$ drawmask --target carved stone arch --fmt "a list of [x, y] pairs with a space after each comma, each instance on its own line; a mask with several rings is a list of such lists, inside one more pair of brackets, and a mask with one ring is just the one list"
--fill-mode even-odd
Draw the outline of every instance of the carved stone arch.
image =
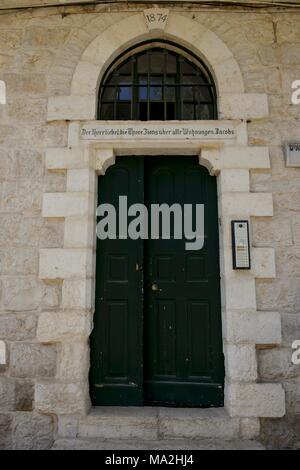
[[136, 14], [121, 20], [108, 28], [101, 34], [94, 39], [84, 51], [74, 73], [71, 88], [71, 95], [97, 96], [97, 90], [102, 77], [107, 68], [118, 55], [130, 47], [134, 46], [143, 41], [151, 39], [168, 39], [187, 48], [205, 62], [214, 77], [217, 89], [219, 95], [231, 93], [244, 93], [244, 86], [241, 71], [233, 55], [224, 42], [214, 33], [199, 23], [172, 11], [169, 16], [166, 29], [149, 33], [142, 13]]

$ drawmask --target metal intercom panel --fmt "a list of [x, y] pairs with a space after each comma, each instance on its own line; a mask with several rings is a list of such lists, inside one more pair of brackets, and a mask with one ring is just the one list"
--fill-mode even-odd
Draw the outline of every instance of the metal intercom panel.
[[250, 254], [249, 231], [249, 225], [247, 220], [235, 220], [231, 222], [232, 236], [232, 242], [233, 264], [233, 269], [251, 269]]

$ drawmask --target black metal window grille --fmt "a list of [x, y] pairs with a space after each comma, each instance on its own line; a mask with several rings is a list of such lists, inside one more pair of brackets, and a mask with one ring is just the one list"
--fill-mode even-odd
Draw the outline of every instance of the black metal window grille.
[[217, 118], [215, 88], [210, 75], [204, 65], [197, 61], [197, 65], [186, 57], [165, 47], [154, 46], [140, 52], [134, 53], [118, 65], [105, 76], [99, 92], [99, 101], [98, 118], [102, 120], [139, 120], [143, 121], [154, 120], [208, 120]]

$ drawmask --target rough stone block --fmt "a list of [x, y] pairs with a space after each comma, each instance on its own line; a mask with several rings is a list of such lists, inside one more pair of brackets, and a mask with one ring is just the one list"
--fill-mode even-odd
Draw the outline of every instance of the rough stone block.
[[[220, 84], [220, 92], [221, 96], [233, 96], [237, 95], [236, 98], [233, 98], [234, 102], [237, 103], [241, 95], [242, 99], [245, 96], [243, 92], [244, 85], [243, 80], [239, 66], [230, 58], [225, 60], [214, 64], [214, 71], [217, 76], [222, 77], [222, 80]], [[225, 106], [221, 106], [220, 109], [222, 113], [222, 117], [224, 118], [225, 112], [229, 119], [233, 119], [234, 114], [238, 116], [238, 112], [231, 107], [231, 109], [225, 109]], [[245, 104], [251, 112], [252, 108], [253, 101], [251, 100], [249, 104], [245, 98]]]
[[[13, 278], [5, 279], [3, 282], [4, 291], [3, 289], [3, 305], [6, 311], [19, 311], [21, 312], [35, 310], [39, 306], [41, 299], [42, 293], [41, 288], [36, 278], [28, 277], [23, 278], [15, 276]], [[1, 325], [0, 330], [1, 332]]]
[[86, 416], [82, 417], [79, 421], [78, 432], [79, 437], [89, 438], [96, 437], [106, 439], [111, 439], [118, 435], [118, 440], [127, 439], [156, 439], [158, 432], [158, 425], [157, 412], [154, 408], [136, 407], [98, 407]]
[[15, 163], [11, 157], [11, 156], [10, 152], [5, 152], [7, 151], [2, 150], [1, 155], [0, 165], [0, 169], [1, 179], [6, 179], [10, 177], [14, 174], [15, 168]]
[[226, 307], [228, 310], [233, 309], [256, 309], [255, 279], [248, 277], [244, 277], [241, 275], [237, 275], [237, 276], [225, 279], [225, 291]]
[[259, 376], [262, 381], [282, 381], [285, 379], [291, 379], [297, 377], [299, 374], [299, 366], [293, 364], [291, 359], [293, 351], [291, 347], [289, 348], [277, 348], [258, 351]]
[[222, 149], [221, 156], [221, 164], [222, 168], [241, 169], [255, 169], [260, 170], [265, 169], [269, 169], [270, 165], [269, 148], [261, 146], [237, 146], [233, 147], [227, 146]]
[[[65, 221], [64, 246], [66, 248], [88, 248], [93, 249], [94, 246], [96, 246], [96, 222], [95, 217], [82, 216], [80, 217], [67, 217]], [[94, 211], [94, 215], [96, 211], [96, 207]]]
[[[143, 16], [140, 14], [133, 14], [122, 20], [122, 27], [120, 27], [120, 23], [113, 21], [108, 31], [104, 31], [103, 34], [99, 35], [94, 42], [92, 47], [87, 47], [82, 56], [83, 61], [87, 61], [97, 65], [102, 66], [115, 50], [116, 44], [123, 44], [129, 39], [128, 32], [132, 38], [144, 35], [146, 32], [146, 26], [144, 21], [140, 21]], [[114, 41], [111, 40], [113, 36]]]
[[89, 363], [90, 350], [87, 341], [78, 342], [68, 342], [64, 341], [61, 345], [59, 359], [58, 364], [58, 368], [57, 377], [63, 380], [74, 382], [78, 380], [79, 381], [83, 381], [88, 379]]
[[93, 304], [92, 279], [66, 279], [63, 281], [62, 294], [62, 307], [68, 309], [80, 309], [91, 308]]
[[251, 343], [259, 345], [273, 345], [280, 344], [281, 340], [281, 320], [280, 315], [276, 312], [235, 312], [227, 311], [225, 320], [225, 315], [224, 313], [223, 328], [224, 339], [229, 342], [236, 343]]
[[299, 207], [298, 202], [300, 198], [300, 193], [299, 189], [294, 191], [286, 191], [274, 192], [274, 206], [276, 210], [277, 211], [283, 213], [287, 211], [297, 211]]
[[[232, 54], [229, 48], [226, 47], [222, 41], [218, 38], [216, 38], [215, 34], [209, 30], [205, 29], [202, 24], [198, 23], [195, 29], [195, 35], [197, 39], [200, 39], [203, 50], [204, 56], [209, 57], [210, 63], [215, 64], [220, 62], [220, 57], [222, 57], [222, 60], [228, 60], [232, 59]], [[186, 21], [186, 25], [188, 28], [188, 21]], [[175, 29], [176, 27], [176, 18], [175, 20]]]
[[226, 344], [224, 349], [225, 351], [225, 362], [226, 378], [232, 382], [249, 382], [257, 380], [257, 368], [256, 351], [254, 345], [244, 345]]
[[277, 419], [261, 419], [261, 429], [260, 438], [262, 442], [266, 445], [268, 449], [299, 449], [300, 445], [300, 415], [298, 414], [294, 415], [288, 414], [285, 417]]
[[70, 96], [54, 96], [49, 98], [48, 103], [48, 110], [47, 119], [48, 121], [61, 120], [91, 120], [95, 119], [95, 95], [90, 96], [88, 95], [84, 96], [76, 95]]
[[256, 45], [256, 43], [261, 44], [274, 44], [274, 31], [272, 21], [270, 21], [265, 17], [258, 17], [254, 18], [248, 17], [243, 25], [243, 29], [245, 32], [247, 39]]
[[286, 395], [286, 404], [287, 412], [294, 415], [299, 414], [300, 404], [300, 378], [298, 374], [298, 377], [289, 380], [284, 383], [284, 387]]
[[74, 148], [50, 148], [46, 150], [46, 156], [45, 161], [46, 167], [50, 170], [78, 169], [86, 167], [85, 157], [82, 149]]
[[76, 415], [58, 415], [57, 420], [57, 433], [59, 437], [72, 438], [76, 438], [78, 431], [78, 416]]
[[12, 376], [27, 378], [36, 377], [51, 377], [55, 375], [56, 367], [56, 346], [43, 345], [34, 343], [15, 343], [11, 345], [10, 354], [10, 372]]
[[221, 193], [228, 192], [249, 192], [250, 182], [249, 172], [246, 168], [245, 170], [241, 169], [237, 170], [231, 169], [222, 169], [220, 176], [220, 189]]
[[55, 307], [59, 307], [61, 302], [61, 298], [62, 282], [60, 281], [43, 281], [43, 291], [42, 289], [43, 294], [41, 300], [41, 307], [46, 310], [46, 309]]
[[89, 406], [88, 388], [87, 383], [67, 383], [69, 384], [48, 382], [46, 383], [37, 383], [35, 390], [35, 404], [37, 411], [44, 413], [67, 414], [82, 413], [86, 413]]
[[251, 171], [251, 181], [250, 188], [251, 192], [272, 192], [272, 176], [270, 172], [268, 171], [258, 170], [255, 170]]
[[220, 112], [223, 119], [240, 119], [263, 118], [269, 116], [268, 102], [268, 98], [267, 94], [261, 93], [249, 93], [245, 94], [232, 92], [232, 93], [224, 94], [220, 96]]
[[239, 432], [239, 419], [230, 418], [224, 409], [210, 408], [212, 409], [193, 409], [159, 408], [159, 435], [166, 439], [174, 439], [183, 438], [192, 439], [201, 438], [233, 439], [237, 437]]
[[29, 314], [14, 314], [10, 313], [9, 315], [1, 315], [0, 328], [0, 338], [9, 341], [15, 341], [26, 340], [34, 338], [36, 333], [36, 329], [37, 319], [35, 315]]
[[256, 278], [276, 278], [275, 255], [275, 250], [272, 248], [252, 248], [251, 252], [252, 266], [252, 270]]
[[42, 213], [43, 217], [64, 217], [71, 216], [92, 215], [91, 206], [94, 198], [87, 192], [77, 192], [71, 193], [68, 192], [64, 193], [47, 193], [43, 195], [43, 206]]
[[1, 273], [9, 275], [32, 275], [37, 273], [38, 261], [38, 251], [36, 248], [26, 247], [2, 247], [0, 250], [0, 255]]
[[44, 122], [46, 117], [46, 99], [27, 98], [27, 95], [23, 95], [25, 96], [11, 98], [11, 100], [8, 100], [7, 107], [7, 113], [10, 118], [22, 122], [26, 121], [32, 123], [36, 123], [36, 124]]
[[242, 217], [246, 218], [250, 216], [273, 216], [273, 201], [272, 194], [268, 193], [226, 193], [221, 196], [221, 202], [223, 211], [227, 216], [236, 217]]
[[225, 398], [227, 397], [226, 406], [231, 416], [250, 417], [282, 417], [285, 413], [285, 395], [284, 390], [281, 384], [261, 383], [256, 384], [227, 384], [227, 389], [225, 392]]
[[10, 52], [21, 46], [22, 41], [22, 37], [23, 35], [21, 30], [13, 29], [1, 29], [0, 38], [0, 49], [6, 52], [10, 49]]
[[207, 167], [207, 162], [209, 162], [208, 166], [209, 170], [213, 168], [216, 173], [224, 170], [248, 170], [252, 169], [255, 170], [270, 169], [270, 164], [269, 151], [268, 147], [247, 146], [247, 141], [246, 132], [241, 125], [237, 127], [238, 134], [237, 132], [238, 145], [233, 147], [229, 145], [224, 146], [221, 151], [211, 148], [205, 148], [201, 149], [200, 159], [200, 163]]
[[256, 279], [257, 306], [259, 310], [266, 310], [270, 311], [275, 310], [279, 310], [288, 313], [298, 313], [300, 310], [300, 298], [299, 294], [300, 290], [300, 279], [296, 277], [289, 277], [289, 281], [287, 283], [287, 275], [283, 278], [276, 277], [278, 278], [272, 280]]
[[278, 217], [278, 215], [274, 214], [274, 217], [270, 218], [258, 217], [259, 218], [253, 217], [251, 222], [252, 234], [252, 241], [255, 246], [269, 246], [276, 245], [284, 247], [292, 245], [293, 241], [292, 238], [291, 223], [289, 217], [283, 216]]
[[76, 71], [76, 80], [73, 81], [71, 91], [72, 95], [78, 95], [82, 94], [82, 89], [93, 90], [94, 87], [94, 92], [97, 93], [96, 87], [95, 87], [97, 80], [94, 78], [99, 76], [99, 65], [94, 64], [90, 62], [85, 61], [81, 61], [77, 64]]
[[93, 254], [91, 250], [85, 249], [40, 249], [40, 256], [39, 277], [42, 279], [61, 279], [77, 277], [88, 277], [92, 275], [93, 261]]
[[278, 273], [278, 277], [285, 278], [290, 276], [294, 278], [300, 278], [300, 247], [296, 245], [295, 246], [287, 247], [283, 249], [282, 247], [277, 247], [276, 252], [276, 260], [278, 268], [277, 275]]
[[19, 214], [2, 214], [0, 217], [0, 244], [6, 247], [12, 244], [16, 246], [36, 247], [39, 242], [40, 235], [40, 231], [43, 221], [41, 217], [30, 217], [22, 216]]
[[67, 192], [85, 192], [94, 191], [95, 187], [96, 179], [96, 175], [94, 170], [86, 169], [69, 169], [67, 173]]
[[294, 243], [299, 245], [300, 243], [300, 215], [298, 214], [294, 214], [293, 216], [292, 223], [292, 227], [293, 241]]
[[44, 123], [42, 125], [38, 125], [32, 128], [27, 128], [25, 136], [29, 143], [30, 141], [30, 146], [34, 146], [45, 149], [52, 147], [54, 148], [66, 146], [67, 142], [67, 129], [68, 131], [67, 123], [63, 121], [58, 122]]
[[25, 412], [32, 411], [34, 406], [34, 384], [32, 381], [15, 379], [15, 407], [16, 411], [23, 411]]
[[50, 449], [53, 443], [53, 434], [54, 428], [53, 417], [42, 415], [37, 413], [19, 412], [14, 415], [13, 422], [13, 450], [45, 450]]
[[14, 411], [15, 409], [15, 382], [7, 377], [1, 375], [0, 380], [0, 412], [7, 411]]
[[291, 344], [295, 341], [297, 334], [296, 336], [295, 332], [300, 332], [300, 311], [297, 315], [297, 313], [290, 314], [284, 313], [281, 315], [282, 327], [282, 345], [288, 348], [291, 348]]
[[44, 181], [44, 185], [43, 189], [44, 193], [48, 193], [61, 192], [63, 193], [66, 192], [67, 181], [66, 172], [65, 170], [61, 170], [55, 171], [46, 170], [45, 172]]
[[43, 219], [43, 225], [41, 228], [40, 233], [39, 246], [42, 248], [60, 248], [63, 246], [64, 236], [64, 220], [62, 219], [59, 220], [55, 219]]
[[50, 342], [56, 342], [65, 339], [75, 340], [77, 337], [87, 338], [91, 331], [91, 320], [89, 314], [85, 312], [59, 311], [54, 312], [44, 312], [40, 314], [38, 322], [37, 337], [38, 340], [45, 343]]
[[44, 73], [49, 69], [53, 62], [55, 54], [56, 52], [44, 49], [43, 50], [39, 49], [35, 50], [27, 49], [23, 51], [22, 58], [22, 68], [24, 72], [33, 73]]
[[243, 439], [255, 439], [259, 438], [260, 432], [260, 420], [257, 418], [242, 418], [240, 421], [240, 437]]
[[7, 413], [5, 414], [0, 413], [0, 450], [8, 450], [12, 448], [12, 414]]
[[40, 215], [42, 196], [42, 184], [41, 179], [35, 180], [25, 179], [27, 180], [7, 181], [3, 183], [1, 207], [3, 211], [12, 213], [19, 212], [28, 215]]
[[16, 171], [15, 176], [22, 178], [34, 179], [41, 178], [44, 172], [44, 167], [43, 156], [41, 152], [34, 150], [20, 150], [14, 150], [13, 157], [16, 163]]
[[43, 48], [57, 48], [62, 46], [67, 39], [69, 34], [70, 34], [70, 30], [65, 28], [38, 26], [32, 26], [27, 29], [24, 39], [24, 43], [25, 47], [36, 48], [40, 49]]

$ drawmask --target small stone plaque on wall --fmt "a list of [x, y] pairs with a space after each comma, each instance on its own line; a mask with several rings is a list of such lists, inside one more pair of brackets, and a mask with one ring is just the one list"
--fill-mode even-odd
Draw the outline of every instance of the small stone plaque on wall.
[[144, 10], [144, 13], [147, 25], [149, 30], [164, 30], [167, 23], [169, 12], [169, 10], [164, 8], [152, 8]]
[[300, 142], [296, 142], [298, 143], [286, 143], [285, 146], [285, 153], [286, 167], [300, 167]]

